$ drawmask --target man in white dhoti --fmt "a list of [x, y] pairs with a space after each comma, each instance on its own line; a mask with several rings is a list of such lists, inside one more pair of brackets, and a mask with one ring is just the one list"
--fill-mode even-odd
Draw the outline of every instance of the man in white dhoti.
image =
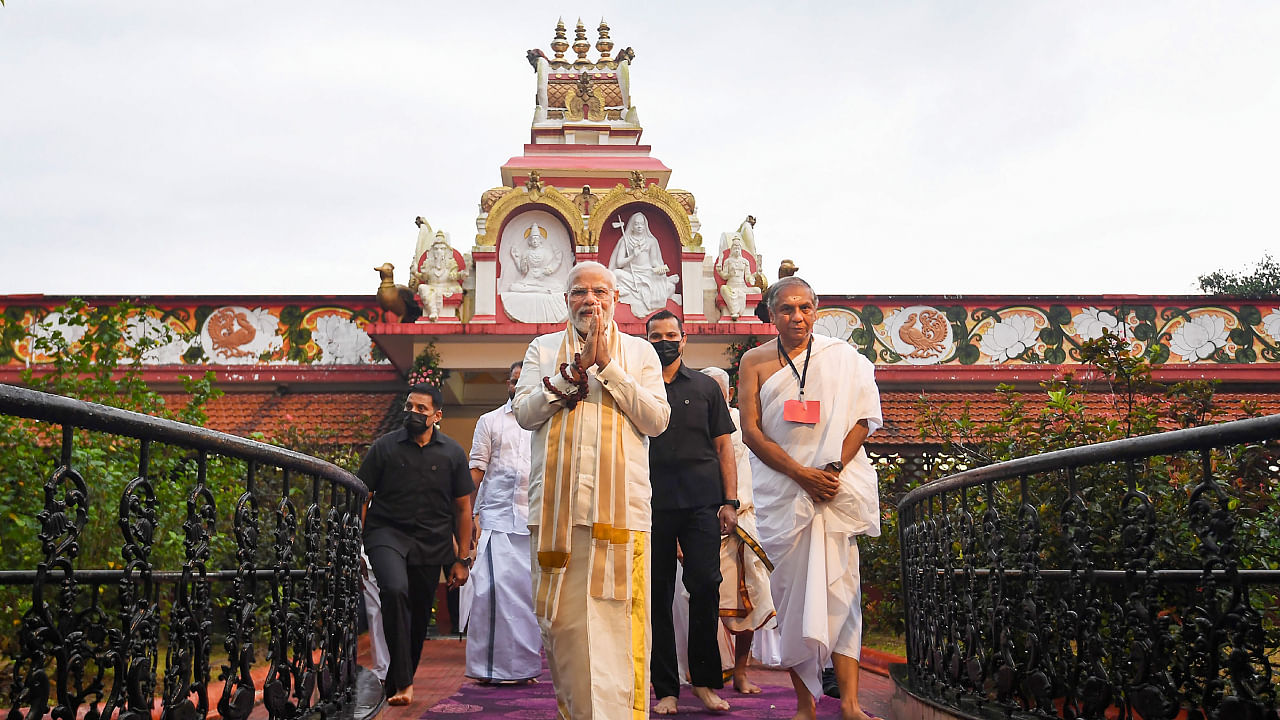
[[516, 422], [511, 403], [521, 371], [521, 362], [511, 365], [507, 381], [509, 400], [505, 405], [481, 416], [475, 428], [469, 459], [470, 472], [477, 489], [476, 528], [480, 528], [469, 585], [473, 594], [467, 620], [466, 675], [485, 683], [511, 681], [526, 682], [535, 680], [541, 671], [541, 635], [533, 610], [528, 521], [528, 496], [531, 433]]
[[770, 579], [779, 619], [783, 666], [789, 668], [797, 697], [797, 718], [815, 718], [822, 668], [831, 659], [841, 692], [841, 716], [847, 720], [867, 719], [858, 702], [858, 663], [861, 647], [861, 615], [856, 534], [880, 535], [877, 478], [862, 446], [867, 436], [882, 424], [879, 396], [874, 381], [874, 366], [848, 343], [812, 333], [817, 303], [812, 289], [800, 278], [786, 278], [775, 284], [769, 306], [779, 339], [748, 351], [741, 360], [739, 389], [744, 441], [752, 451], [752, 474], [762, 545], [775, 567]]
[[529, 501], [534, 603], [555, 687], [560, 716], [577, 720], [629, 720], [648, 717], [650, 630], [648, 536], [651, 524], [648, 439], [666, 429], [670, 414], [659, 359], [648, 341], [622, 334], [612, 319], [618, 293], [612, 272], [597, 262], [575, 264], [567, 279], [568, 324], [563, 331], [535, 338], [527, 350], [512, 407], [519, 425], [533, 431]]

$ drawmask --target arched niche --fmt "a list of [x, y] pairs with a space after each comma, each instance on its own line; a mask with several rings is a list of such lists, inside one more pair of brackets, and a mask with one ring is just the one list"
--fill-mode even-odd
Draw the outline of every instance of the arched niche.
[[[682, 244], [679, 231], [665, 210], [646, 201], [638, 200], [614, 207], [606, 220], [602, 221], [597, 237], [600, 262], [614, 269], [621, 297], [616, 310], [616, 317], [621, 322], [642, 321], [655, 311], [665, 308], [683, 317], [681, 298], [684, 284], [680, 276]], [[624, 262], [625, 250], [619, 247], [625, 229], [629, 224], [637, 223], [636, 216], [644, 217], [641, 226], [648, 231], [638, 236], [656, 242], [662, 263], [668, 267], [665, 275], [650, 273], [637, 263], [630, 267], [616, 267]], [[667, 293], [662, 277], [678, 277], [671, 290]], [[665, 302], [659, 305], [655, 300], [664, 294], [668, 295]]]
[[497, 294], [505, 316], [516, 322], [531, 323], [563, 322], [568, 315], [564, 299], [564, 287], [570, 269], [576, 261], [573, 234], [561, 216], [538, 204], [525, 204], [505, 218], [497, 239]]

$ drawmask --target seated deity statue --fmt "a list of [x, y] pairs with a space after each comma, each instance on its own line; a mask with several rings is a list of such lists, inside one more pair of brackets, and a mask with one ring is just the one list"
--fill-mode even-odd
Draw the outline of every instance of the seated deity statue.
[[564, 298], [564, 252], [554, 246], [554, 240], [549, 240], [547, 228], [533, 222], [523, 231], [524, 243], [513, 242], [509, 260], [502, 262], [502, 277], [511, 281], [501, 293], [504, 312], [514, 321], [528, 323], [562, 323], [567, 317], [568, 310]]
[[431, 321], [437, 320], [442, 310], [444, 299], [462, 291], [461, 285], [467, 275], [466, 269], [459, 266], [452, 249], [443, 232], [439, 232], [426, 254], [418, 261], [418, 269], [413, 278], [418, 284], [417, 290], [420, 303], [423, 308], [423, 314]]
[[732, 239], [728, 256], [719, 262], [715, 269], [718, 276], [724, 281], [719, 290], [725, 306], [725, 315], [735, 319], [745, 313], [747, 295], [752, 289], [748, 282], [753, 278], [749, 260], [743, 256], [743, 245], [740, 237], [735, 235]]
[[562, 257], [560, 251], [546, 245], [546, 230], [532, 223], [525, 233], [527, 249], [515, 248], [510, 252], [520, 279], [512, 284], [509, 289], [515, 292], [547, 292], [560, 293], [564, 290], [554, 276], [561, 265]]
[[621, 302], [629, 305], [633, 315], [639, 319], [665, 307], [669, 298], [680, 303], [680, 297], [675, 291], [680, 276], [676, 274], [668, 274], [669, 268], [663, 261], [658, 241], [649, 229], [647, 219], [643, 213], [637, 211], [629, 218], [624, 226], [620, 219], [612, 225], [622, 228], [623, 232], [611, 256], [608, 266], [615, 273]]

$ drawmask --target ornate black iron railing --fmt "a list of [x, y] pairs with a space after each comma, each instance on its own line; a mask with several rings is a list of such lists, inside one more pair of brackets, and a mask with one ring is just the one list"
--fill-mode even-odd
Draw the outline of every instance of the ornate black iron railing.
[[[273, 720], [331, 713], [353, 702], [360, 585], [360, 505], [368, 491], [356, 476], [317, 458], [202, 428], [0, 384], [0, 412], [36, 438], [39, 477], [5, 477], [43, 494], [33, 568], [0, 570], [0, 590], [18, 618], [8, 664], [8, 720], [107, 718], [149, 720], [155, 708], [165, 720], [196, 720], [215, 710], [226, 720], [245, 720], [260, 702]], [[104, 567], [84, 567], [86, 550], [107, 543], [115, 558]], [[217, 643], [225, 652], [216, 683], [211, 665]], [[114, 538], [90, 537], [89, 529], [114, 528]], [[91, 454], [76, 440], [89, 436], [100, 440]], [[23, 463], [0, 457], [6, 475]], [[163, 496], [182, 498], [166, 508], [157, 501]], [[124, 478], [102, 474], [127, 467]], [[107, 498], [101, 487], [122, 488]]]
[[964, 717], [1093, 718], [1114, 717], [1171, 720], [1179, 715], [1216, 720], [1276, 720], [1280, 712], [1280, 414], [1057, 451], [971, 470], [919, 487], [904, 497], [898, 508], [906, 618], [908, 667], [900, 679], [912, 694]]

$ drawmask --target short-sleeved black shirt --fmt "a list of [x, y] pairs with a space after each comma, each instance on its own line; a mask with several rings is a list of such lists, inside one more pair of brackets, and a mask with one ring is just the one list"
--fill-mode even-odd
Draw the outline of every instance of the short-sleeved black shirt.
[[735, 429], [719, 385], [714, 379], [690, 368], [682, 362], [671, 382], [666, 384], [667, 397], [671, 408], [670, 421], [666, 431], [650, 440], [650, 472], [652, 491], [652, 506], [655, 510], [688, 508], [720, 504], [724, 498], [718, 454], [713, 443], [715, 437], [732, 434]]
[[429, 442], [421, 447], [409, 437], [408, 431], [402, 428], [382, 436], [374, 442], [364, 459], [357, 474], [374, 494], [366, 516], [364, 532], [366, 546], [387, 545], [399, 548], [412, 564], [448, 564], [454, 561], [455, 499], [469, 494], [475, 489], [469, 472], [467, 456], [459, 444], [435, 428]]

